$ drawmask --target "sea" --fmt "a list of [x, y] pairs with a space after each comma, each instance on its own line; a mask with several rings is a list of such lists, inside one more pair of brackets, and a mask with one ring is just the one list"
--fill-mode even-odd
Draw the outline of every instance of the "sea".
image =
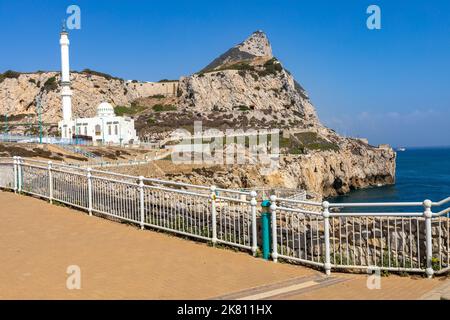
[[[337, 203], [350, 202], [421, 202], [426, 199], [434, 201], [439, 201], [450, 196], [450, 146], [448, 147], [408, 148], [404, 151], [397, 151], [396, 174], [396, 181], [394, 185], [390, 185], [377, 187], [371, 187], [352, 191], [348, 194], [327, 199], [328, 201]], [[362, 209], [348, 208], [342, 208], [340, 212], [373, 212], [388, 211], [405, 212], [418, 211], [410, 208], [401, 207], [388, 209], [384, 208], [375, 209], [373, 208]]]

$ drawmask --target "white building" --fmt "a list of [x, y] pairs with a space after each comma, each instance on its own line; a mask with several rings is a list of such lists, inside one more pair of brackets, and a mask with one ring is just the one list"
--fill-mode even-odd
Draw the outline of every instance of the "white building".
[[68, 33], [63, 29], [60, 35], [61, 57], [61, 81], [62, 91], [61, 89], [63, 119], [57, 125], [63, 139], [72, 139], [79, 137], [92, 139], [94, 144], [100, 143], [105, 144], [134, 144], [138, 142], [138, 137], [137, 137], [133, 119], [128, 117], [120, 117], [115, 115], [113, 106], [106, 102], [102, 102], [97, 108], [97, 115], [92, 118], [80, 118], [72, 119], [72, 111], [71, 102], [72, 92], [70, 88], [69, 48], [69, 44]]

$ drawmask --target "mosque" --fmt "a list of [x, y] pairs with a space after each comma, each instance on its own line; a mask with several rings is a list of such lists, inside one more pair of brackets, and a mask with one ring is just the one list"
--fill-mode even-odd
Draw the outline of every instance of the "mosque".
[[69, 40], [67, 32], [64, 27], [60, 35], [61, 59], [61, 88], [62, 106], [63, 118], [57, 125], [63, 139], [72, 139], [76, 137], [81, 137], [89, 139], [95, 144], [134, 144], [138, 143], [134, 122], [133, 118], [116, 116], [112, 105], [107, 102], [100, 103], [97, 108], [97, 116], [90, 118], [72, 118], [72, 108], [71, 101], [72, 93], [70, 85], [69, 48]]

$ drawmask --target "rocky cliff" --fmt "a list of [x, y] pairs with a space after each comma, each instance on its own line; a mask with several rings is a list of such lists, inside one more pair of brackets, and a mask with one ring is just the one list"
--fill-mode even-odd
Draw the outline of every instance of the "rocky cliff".
[[381, 149], [367, 146], [356, 140], [349, 140], [338, 150], [308, 151], [304, 154], [282, 154], [277, 169], [268, 171], [264, 165], [252, 164], [195, 168], [189, 174], [171, 173], [167, 175], [169, 178], [196, 184], [215, 185], [225, 188], [248, 188], [263, 187], [285, 189], [301, 189], [317, 195], [317, 201], [321, 198], [345, 194], [352, 190], [372, 186], [391, 184], [395, 183], [395, 163], [396, 153], [391, 149]]
[[[180, 78], [176, 88], [177, 96], [152, 95], [151, 84], [130, 82], [92, 71], [76, 72], [71, 73], [74, 115], [87, 117], [95, 115], [96, 105], [105, 100], [120, 108], [120, 114], [128, 114], [135, 118], [139, 135], [159, 139], [166, 136], [175, 129], [184, 128], [192, 131], [194, 121], [202, 121], [203, 128], [232, 129], [246, 129], [277, 128], [282, 130], [280, 164], [278, 169], [269, 173], [263, 173], [263, 168], [257, 165], [228, 166], [212, 172], [198, 170], [189, 175], [178, 175], [176, 178], [198, 183], [215, 183], [227, 187], [251, 187], [263, 185], [276, 185], [281, 187], [302, 188], [328, 196], [347, 192], [353, 189], [374, 185], [394, 183], [395, 177], [395, 152], [390, 148], [377, 148], [361, 140], [345, 138], [322, 125], [305, 90], [273, 55], [269, 40], [263, 32], [257, 31], [244, 41], [227, 51], [198, 72], [190, 76]], [[51, 71], [26, 74], [7, 73], [0, 76], [0, 116], [6, 114], [18, 121], [28, 115], [36, 115], [35, 98], [41, 96], [44, 122], [57, 122], [60, 118], [59, 74]]]
[[194, 107], [197, 112], [212, 112], [225, 114], [230, 113], [239, 114], [245, 113], [249, 120], [253, 117], [259, 121], [261, 126], [272, 127], [276, 126], [287, 127], [312, 127], [320, 125], [316, 113], [304, 89], [296, 82], [292, 76], [272, 54], [272, 50], [269, 41], [264, 33], [257, 31], [250, 36], [247, 40], [231, 49], [216, 59], [200, 72], [189, 77], [180, 78], [179, 91], [179, 107], [188, 110]]
[[[48, 72], [20, 73], [9, 71], [0, 75], [0, 116], [8, 115], [11, 121], [35, 121], [37, 113], [36, 98], [40, 96], [42, 109], [42, 120], [47, 123], [56, 123], [61, 119], [60, 72]], [[73, 93], [72, 101], [74, 117], [90, 117], [95, 115], [97, 105], [105, 100], [115, 105], [128, 106], [138, 98], [147, 97], [151, 91], [149, 83], [129, 82], [101, 73], [88, 70], [81, 72], [71, 72], [71, 85]]]
[[318, 193], [324, 196], [331, 196], [345, 193], [353, 189], [374, 185], [381, 185], [395, 183], [395, 152], [390, 148], [380, 148], [372, 146], [362, 140], [345, 138], [322, 125], [306, 92], [303, 88], [273, 55], [268, 39], [264, 33], [257, 31], [246, 40], [224, 53], [199, 72], [191, 76], [180, 79], [178, 108], [182, 110], [185, 115], [195, 111], [208, 121], [205, 126], [216, 126], [224, 123], [207, 120], [229, 118], [231, 127], [244, 129], [249, 128], [279, 128], [284, 132], [280, 142], [282, 155], [279, 162], [279, 169], [268, 174], [258, 165], [239, 166], [210, 172], [196, 170], [186, 179], [192, 182], [212, 183], [216, 181], [227, 187], [244, 187], [248, 188], [264, 185], [304, 189]]

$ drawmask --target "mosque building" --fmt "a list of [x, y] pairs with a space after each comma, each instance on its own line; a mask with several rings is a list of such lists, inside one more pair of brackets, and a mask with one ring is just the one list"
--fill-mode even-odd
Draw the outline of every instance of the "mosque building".
[[137, 137], [133, 119], [129, 117], [116, 116], [112, 105], [107, 102], [100, 103], [97, 108], [97, 116], [90, 118], [72, 118], [72, 107], [71, 103], [72, 91], [70, 87], [69, 50], [69, 43], [68, 33], [64, 27], [60, 35], [61, 59], [61, 89], [63, 119], [57, 125], [63, 139], [72, 139], [79, 137], [87, 138], [95, 144], [135, 144], [139, 142]]

